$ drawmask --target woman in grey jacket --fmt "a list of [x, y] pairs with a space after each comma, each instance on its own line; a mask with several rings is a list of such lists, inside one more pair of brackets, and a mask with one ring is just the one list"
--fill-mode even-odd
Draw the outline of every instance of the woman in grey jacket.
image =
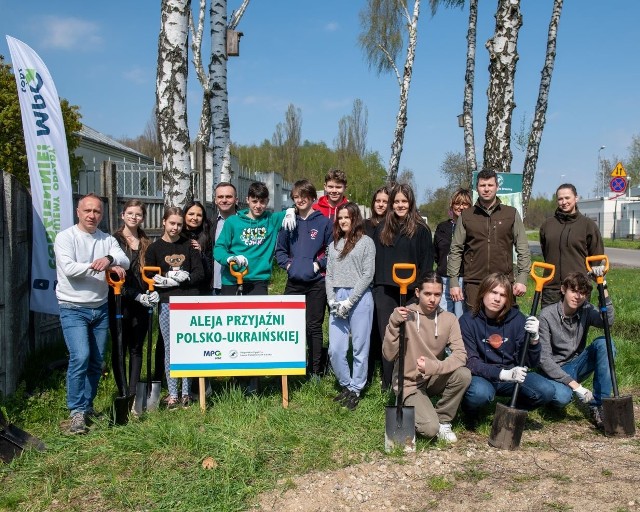
[[[332, 367], [342, 389], [335, 400], [351, 410], [356, 408], [360, 399], [360, 393], [367, 381], [368, 357], [373, 314], [373, 302], [370, 286], [372, 282], [375, 268], [375, 246], [373, 240], [364, 233], [364, 223], [358, 206], [351, 201], [337, 207], [333, 235], [333, 242], [329, 246], [327, 269], [325, 279], [328, 303], [330, 308], [329, 337], [329, 355]], [[353, 369], [350, 370], [347, 355], [350, 333], [353, 347]]]

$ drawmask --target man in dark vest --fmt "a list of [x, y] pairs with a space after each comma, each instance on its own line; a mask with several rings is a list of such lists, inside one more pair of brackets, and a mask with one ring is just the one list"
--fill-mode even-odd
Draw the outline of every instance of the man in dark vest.
[[[516, 297], [525, 296], [527, 279], [531, 263], [528, 242], [522, 218], [515, 208], [502, 204], [497, 196], [498, 184], [496, 171], [483, 170], [478, 175], [476, 188], [479, 196], [475, 206], [463, 211], [456, 226], [453, 236], [448, 260], [447, 271], [450, 281], [450, 294], [454, 301], [465, 301], [465, 306], [470, 309], [475, 305], [479, 283], [487, 275], [495, 272], [507, 274], [513, 285], [513, 292]], [[513, 247], [518, 255], [515, 273], [513, 263]], [[464, 277], [464, 293], [459, 284], [459, 277]], [[465, 274], [460, 275], [461, 263]]]

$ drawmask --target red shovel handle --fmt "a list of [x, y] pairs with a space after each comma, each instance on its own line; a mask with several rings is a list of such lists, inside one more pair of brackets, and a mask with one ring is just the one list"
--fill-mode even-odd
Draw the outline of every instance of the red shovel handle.
[[235, 270], [234, 266], [235, 267], [241, 268], [240, 267], [236, 262], [232, 261], [229, 264], [230, 273], [236, 278], [238, 286], [243, 284], [243, 278], [248, 272], [248, 266], [247, 266], [241, 271]]
[[[555, 273], [555, 265], [547, 263], [541, 262], [534, 262], [532, 266], [530, 271], [530, 275], [535, 282], [535, 292], [541, 292], [545, 284], [553, 280]], [[537, 268], [545, 269], [550, 271], [549, 275], [545, 276], [539, 276], [536, 272]]]
[[[392, 266], [393, 281], [400, 286], [400, 292], [403, 296], [407, 294], [407, 288], [409, 284], [415, 281], [416, 275], [416, 265], [411, 263], [397, 263]], [[396, 274], [398, 270], [411, 270], [412, 272], [410, 276], [406, 278], [402, 278]]]
[[161, 268], [153, 266], [145, 266], [142, 268], [142, 272], [141, 276], [143, 281], [147, 283], [149, 291], [152, 292], [154, 291], [154, 282], [153, 277], [154, 276], [150, 277], [146, 274], [153, 272], [153, 275], [161, 275]]
[[107, 282], [113, 289], [115, 295], [120, 295], [122, 286], [125, 282], [124, 278], [120, 278], [117, 273], [114, 272], [107, 269], [105, 272], [105, 277]]
[[[598, 255], [588, 256], [585, 262], [587, 271], [590, 272], [592, 271], [592, 262], [597, 263], [597, 265], [601, 265], [604, 260], [604, 267], [605, 265], [604, 274], [608, 273], [609, 267], [609, 261], [607, 256], [603, 254], [604, 255]], [[602, 276], [596, 276], [596, 284], [604, 284], [604, 275]]]

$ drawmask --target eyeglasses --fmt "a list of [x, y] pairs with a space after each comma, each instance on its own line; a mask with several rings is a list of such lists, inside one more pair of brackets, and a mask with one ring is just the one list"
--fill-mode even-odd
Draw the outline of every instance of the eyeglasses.
[[455, 203], [454, 202], [453, 207], [470, 207], [471, 205], [471, 203], [466, 202], [463, 202], [459, 203]]
[[143, 214], [133, 213], [126, 213], [125, 216], [129, 218], [143, 218], [144, 216]]

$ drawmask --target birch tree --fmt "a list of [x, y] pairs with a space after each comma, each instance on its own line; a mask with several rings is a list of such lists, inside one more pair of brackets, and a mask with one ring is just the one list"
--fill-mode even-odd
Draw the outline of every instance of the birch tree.
[[[231, 19], [227, 25], [227, 0], [212, 0], [210, 12], [211, 53], [207, 72], [204, 67], [202, 56], [202, 44], [206, 14], [206, 0], [199, 0], [197, 25], [190, 16], [190, 27], [192, 38], [193, 63], [199, 81], [203, 90], [203, 97], [197, 139], [207, 150], [207, 160], [212, 162], [213, 187], [221, 181], [231, 181], [230, 150], [230, 124], [228, 110], [227, 71], [227, 62], [226, 43], [227, 29], [234, 30], [239, 23], [250, 1], [244, 0], [237, 11], [232, 12]], [[212, 145], [212, 132], [215, 136]]]
[[[412, 75], [418, 32], [418, 21], [420, 10], [420, 0], [414, 0], [412, 12], [409, 11], [409, 7], [406, 0], [367, 0], [367, 7], [361, 11], [360, 16], [362, 31], [359, 38], [359, 42], [366, 55], [370, 67], [375, 67], [378, 73], [387, 72], [394, 72], [399, 88], [399, 104], [387, 173], [387, 182], [392, 183], [396, 181], [407, 123], [407, 112], [409, 91]], [[402, 75], [399, 70], [396, 61], [405, 41], [407, 45]]]
[[156, 89], [156, 99], [159, 133], [162, 150], [162, 175], [164, 199], [165, 206], [183, 207], [193, 196], [190, 177], [191, 166], [190, 161], [190, 142], [187, 118], [187, 100], [186, 95], [188, 71], [188, 22], [190, 10], [190, 0], [161, 0], [161, 26], [158, 47], [158, 59]]
[[523, 177], [523, 216], [525, 216], [527, 207], [531, 194], [537, 163], [542, 134], [545, 125], [549, 94], [556, 53], [557, 32], [563, 5], [563, 0], [554, 0], [551, 18], [549, 26], [545, 62], [541, 74], [541, 78], [535, 113], [530, 130], [524, 164]]
[[514, 88], [516, 65], [518, 59], [517, 46], [518, 31], [522, 24], [522, 17], [520, 11], [520, 0], [499, 0], [496, 15], [496, 27], [493, 37], [487, 41], [486, 46], [488, 50], [490, 63], [489, 68], [488, 105], [483, 162], [483, 168], [503, 172], [511, 172], [511, 165], [513, 156], [510, 145], [511, 139], [511, 126], [512, 114], [515, 107]]

